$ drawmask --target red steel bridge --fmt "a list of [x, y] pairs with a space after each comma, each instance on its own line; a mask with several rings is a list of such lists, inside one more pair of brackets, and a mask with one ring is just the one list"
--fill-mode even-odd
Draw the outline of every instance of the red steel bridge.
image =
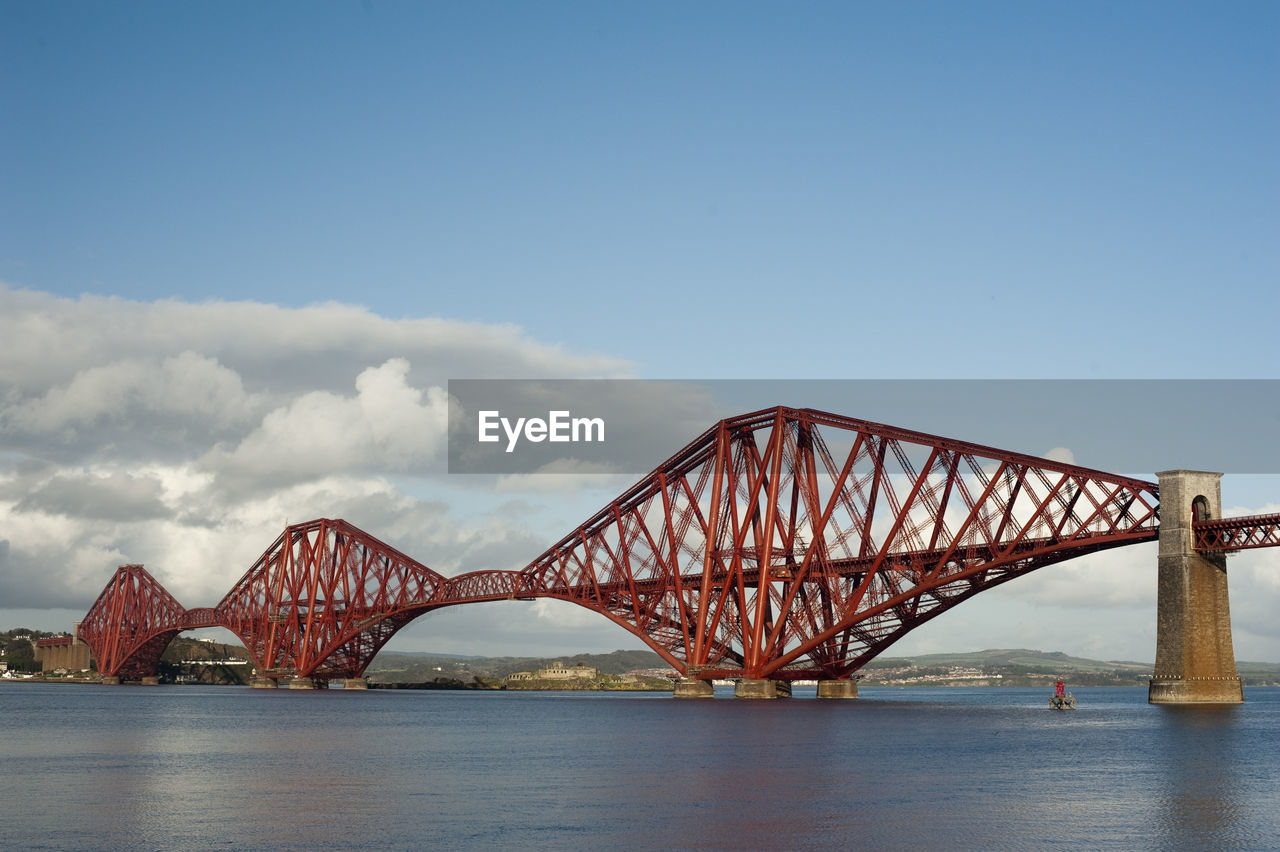
[[[140, 565], [121, 566], [79, 626], [104, 677], [135, 679], [155, 675], [163, 648], [182, 630], [224, 626], [244, 641], [262, 678], [359, 678], [381, 647], [407, 622], [438, 608], [476, 602], [552, 598], [588, 607], [637, 635], [685, 678], [842, 681], [912, 629], [978, 593], [1049, 565], [1115, 547], [1156, 540], [1160, 526], [1157, 483], [809, 409], [775, 407], [718, 422], [519, 571], [483, 571], [448, 578], [341, 520], [322, 519], [289, 526], [215, 607], [186, 609]], [[1193, 519], [1194, 548], [1205, 553], [1280, 545], [1280, 514], [1228, 519]]]

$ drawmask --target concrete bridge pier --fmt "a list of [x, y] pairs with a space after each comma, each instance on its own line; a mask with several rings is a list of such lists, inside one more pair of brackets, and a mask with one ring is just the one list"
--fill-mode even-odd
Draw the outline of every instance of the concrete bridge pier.
[[1221, 518], [1220, 473], [1175, 470], [1158, 473], [1160, 504], [1158, 581], [1157, 645], [1155, 667], [1149, 690], [1150, 704], [1230, 704], [1243, 702], [1243, 692], [1235, 663], [1231, 632], [1225, 554], [1195, 552], [1192, 520]]
[[278, 681], [273, 678], [255, 675], [251, 677], [250, 682], [251, 688], [260, 689], [274, 689], [278, 688]]
[[675, 681], [673, 697], [678, 698], [714, 698], [714, 687], [709, 681], [696, 678], [685, 677]]
[[819, 680], [817, 686], [817, 699], [853, 699], [858, 697], [857, 682], [851, 678], [844, 679]]
[[159, 686], [160, 681], [158, 676], [143, 676], [140, 680], [140, 684], [144, 686]]
[[311, 690], [318, 689], [324, 689], [328, 686], [327, 681], [309, 677], [294, 677], [290, 679], [288, 688], [293, 689]]
[[369, 689], [368, 682], [362, 677], [358, 678], [345, 678], [343, 681], [343, 688], [346, 690], [365, 690]]
[[749, 679], [745, 678], [738, 681], [735, 686], [734, 697], [746, 699], [764, 699], [791, 698], [791, 682], [763, 679]]
[[104, 685], [121, 685], [121, 678], [118, 676], [103, 676], [100, 682]]

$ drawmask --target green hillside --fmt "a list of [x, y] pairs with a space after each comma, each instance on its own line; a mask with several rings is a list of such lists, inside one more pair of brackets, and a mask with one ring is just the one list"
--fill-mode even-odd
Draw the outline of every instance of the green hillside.
[[[1104, 685], [1146, 686], [1153, 667], [1149, 662], [1092, 660], [1057, 652], [1026, 649], [988, 649], [975, 651], [878, 658], [867, 664], [861, 672], [864, 685], [972, 685], [1005, 686], [1044, 685], [1060, 677], [1075, 686]], [[519, 671], [535, 671], [557, 662], [579, 663], [596, 668], [603, 675], [618, 675], [638, 671], [667, 672], [672, 668], [653, 651], [618, 650], [604, 654], [585, 653], [537, 657], [508, 656], [488, 657], [417, 652], [383, 651], [373, 660], [365, 674], [375, 683], [417, 683], [441, 680], [471, 683], [477, 678], [491, 683]], [[179, 635], [167, 649], [161, 661], [161, 677], [167, 681], [235, 684], [247, 682], [252, 667], [247, 650], [237, 645], [213, 643]], [[39, 670], [33, 659], [32, 641], [54, 634], [19, 628], [0, 632], [0, 659], [16, 670]], [[1280, 663], [1239, 661], [1236, 667], [1245, 686], [1280, 686]]]
[[243, 685], [248, 683], [252, 666], [247, 650], [241, 646], [203, 641], [189, 637], [179, 636], [172, 641], [162, 655], [159, 668], [162, 682], [183, 683], [198, 683], [222, 685]]
[[[1075, 657], [1063, 653], [1023, 649], [989, 649], [971, 652], [931, 654], [897, 658], [890, 657], [875, 659], [863, 669], [863, 683], [901, 685], [962, 685], [1039, 686], [1060, 678], [1078, 686], [1146, 686], [1153, 671], [1153, 664], [1130, 661], [1104, 661]], [[1245, 686], [1280, 686], [1280, 664], [1240, 661], [1236, 666]]]
[[1055, 670], [1089, 672], [1119, 671], [1150, 672], [1152, 664], [1123, 661], [1102, 661], [1070, 656], [1062, 652], [1051, 652], [1023, 649], [989, 649], [978, 651], [921, 655], [902, 658], [879, 658], [868, 664], [867, 669], [900, 667], [905, 666], [926, 667], [949, 666], [977, 667], [992, 670], [1007, 668], [1021, 668], [1051, 671]]
[[[907, 685], [1040, 686], [1062, 677], [1074, 686], [1146, 686], [1153, 667], [1148, 663], [1129, 661], [1105, 661], [1076, 657], [1060, 652], [1025, 649], [989, 649], [976, 651], [876, 658], [862, 670], [864, 685]], [[603, 675], [617, 675], [639, 670], [669, 671], [671, 667], [652, 651], [618, 650], [604, 654], [579, 653], [549, 657], [500, 656], [496, 657], [465, 656], [424, 652], [383, 651], [376, 656], [365, 674], [374, 683], [416, 683], [443, 680], [470, 683], [477, 678], [491, 683], [516, 672], [537, 670], [558, 662], [579, 663], [597, 668]], [[248, 658], [243, 648], [196, 642], [179, 637], [166, 659], [192, 659], [194, 655]], [[1280, 685], [1280, 664], [1240, 661], [1237, 666], [1245, 686]], [[240, 668], [201, 674], [200, 680], [227, 675], [225, 682], [234, 682], [248, 672]]]
[[425, 653], [383, 652], [378, 654], [365, 672], [372, 682], [410, 682], [429, 681], [441, 677], [465, 680], [475, 677], [488, 678], [503, 678], [515, 672], [534, 670], [547, 667], [556, 662], [579, 663], [596, 668], [602, 674], [621, 674], [640, 669], [666, 669], [670, 668], [658, 655], [650, 651], [617, 650], [606, 654], [583, 653], [553, 657], [463, 657]]

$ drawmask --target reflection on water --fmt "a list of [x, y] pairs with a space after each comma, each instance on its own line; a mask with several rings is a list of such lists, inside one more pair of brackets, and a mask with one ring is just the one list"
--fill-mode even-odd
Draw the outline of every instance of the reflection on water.
[[1039, 690], [995, 689], [864, 690], [859, 701], [678, 701], [662, 696], [567, 693], [297, 692], [198, 687], [144, 688], [3, 685], [0, 699], [9, 734], [1, 746], [0, 799], [22, 817], [0, 822], [0, 848], [362, 848], [418, 848], [430, 842], [453, 848], [638, 848], [714, 849], [953, 846], [963, 848], [1022, 848], [1043, 843], [1138, 848], [1274, 847], [1280, 835], [1278, 790], [1280, 690], [1249, 689], [1245, 706], [1224, 708], [1151, 707], [1141, 689], [1080, 689], [1075, 713], [1050, 713]]
[[1239, 799], [1243, 789], [1234, 776], [1245, 755], [1241, 755], [1243, 715], [1239, 706], [1167, 706], [1159, 708], [1165, 723], [1158, 728], [1160, 747], [1156, 749], [1156, 770], [1163, 783], [1153, 812], [1158, 815], [1154, 822], [1168, 843], [1202, 846], [1223, 842], [1234, 846], [1255, 844], [1261, 837], [1251, 837], [1249, 821]]

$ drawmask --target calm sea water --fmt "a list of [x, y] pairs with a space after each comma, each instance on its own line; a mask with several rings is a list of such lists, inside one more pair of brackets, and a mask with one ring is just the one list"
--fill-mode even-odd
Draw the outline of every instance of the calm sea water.
[[679, 701], [653, 694], [271, 691], [224, 687], [119, 687], [0, 684], [0, 849], [199, 849], [494, 848], [887, 849], [932, 846], [1023, 849], [1042, 845], [1128, 849], [1280, 848], [1280, 689], [1248, 689], [1244, 706], [1225, 708], [1152, 708], [1141, 689], [1075, 689], [1079, 710], [1053, 713], [1045, 689], [871, 689], [856, 701], [805, 700], [811, 689], [788, 701]]

